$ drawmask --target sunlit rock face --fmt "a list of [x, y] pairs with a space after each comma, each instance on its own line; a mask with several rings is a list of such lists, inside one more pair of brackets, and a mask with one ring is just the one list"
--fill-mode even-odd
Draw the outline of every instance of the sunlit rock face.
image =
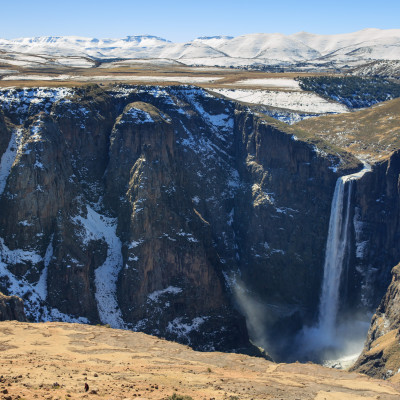
[[382, 301], [373, 317], [364, 348], [362, 353], [353, 367], [352, 370], [385, 379], [389, 378], [399, 373], [399, 348], [398, 344], [399, 340], [400, 314], [400, 264], [392, 269], [392, 281]]
[[[201, 89], [187, 86], [162, 87], [117, 86], [112, 88], [89, 87], [82, 89], [4, 89], [0, 91], [0, 291], [23, 297], [27, 317], [32, 321], [55, 320], [102, 324], [145, 332], [186, 343], [200, 350], [224, 350], [249, 351], [249, 336], [279, 359], [287, 358], [291, 339], [307, 324], [312, 324], [317, 318], [331, 203], [336, 179], [361, 167], [356, 161], [351, 168], [340, 162], [340, 156], [313, 143], [299, 140], [286, 125], [258, 115], [247, 107], [216, 97]], [[370, 222], [368, 189], [363, 189], [364, 179], [356, 185], [351, 220]], [[364, 294], [359, 281], [352, 275], [343, 287], [356, 289], [355, 296], [344, 296], [340, 308], [358, 307]], [[355, 254], [368, 231], [350, 226], [350, 254]], [[370, 310], [378, 303], [383, 291], [377, 290], [363, 307]], [[347, 271], [356, 271], [358, 256], [349, 256]], [[371, 177], [365, 187], [375, 187]]]
[[15, 320], [23, 322], [27, 320], [24, 312], [24, 308], [23, 301], [19, 298], [15, 296], [7, 296], [0, 292], [0, 321], [11, 320]]

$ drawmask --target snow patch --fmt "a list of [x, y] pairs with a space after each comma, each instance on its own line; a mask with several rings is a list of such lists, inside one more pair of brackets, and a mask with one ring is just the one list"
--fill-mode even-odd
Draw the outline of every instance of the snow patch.
[[153, 123], [154, 121], [151, 117], [149, 113], [143, 110], [133, 107], [130, 108], [130, 109], [125, 112], [121, 121], [122, 123], [127, 122], [125, 119], [127, 116], [134, 119], [136, 123]]
[[182, 230], [181, 230], [175, 234], [182, 237], [186, 237], [188, 241], [195, 243], [198, 243], [199, 241], [193, 237], [194, 236], [190, 233], [187, 233]]
[[250, 86], [271, 87], [288, 88], [301, 90], [298, 82], [293, 79], [283, 78], [267, 78], [265, 79], [247, 79], [238, 81], [234, 83], [234, 85], [241, 86]]
[[289, 91], [246, 90], [242, 89], [212, 89], [213, 91], [231, 99], [254, 104], [261, 104], [267, 106], [292, 110], [297, 111], [315, 113], [344, 113], [348, 112], [347, 107], [335, 102], [328, 101], [313, 93]]
[[149, 301], [155, 302], [159, 301], [159, 297], [160, 297], [166, 294], [177, 294], [182, 292], [182, 289], [178, 287], [170, 286], [166, 288], [161, 290], [155, 291], [151, 293], [147, 296]]
[[107, 257], [104, 263], [95, 270], [95, 281], [96, 291], [95, 295], [100, 319], [102, 323], [107, 324], [114, 328], [125, 329], [125, 324], [123, 320], [121, 311], [118, 306], [117, 298], [116, 294], [117, 290], [117, 283], [118, 275], [123, 265], [123, 260], [121, 251], [122, 247], [121, 242], [116, 233], [117, 224], [117, 220], [114, 218], [107, 217], [98, 213], [87, 204], [87, 213], [86, 217], [76, 216], [72, 220], [83, 228], [81, 235], [83, 242], [86, 246], [92, 240], [101, 240], [107, 243]]
[[189, 334], [193, 331], [199, 331], [200, 327], [209, 317], [198, 317], [194, 318], [191, 322], [187, 323], [183, 322], [183, 317], [178, 317], [169, 322], [166, 330], [171, 333], [177, 336], [178, 338], [186, 340], [188, 344], [191, 344], [191, 339], [190, 341]]
[[0, 196], [2, 195], [6, 186], [7, 180], [16, 157], [19, 148], [21, 144], [23, 132], [22, 129], [18, 129], [11, 132], [11, 137], [7, 148], [4, 154], [2, 155], [0, 163]]

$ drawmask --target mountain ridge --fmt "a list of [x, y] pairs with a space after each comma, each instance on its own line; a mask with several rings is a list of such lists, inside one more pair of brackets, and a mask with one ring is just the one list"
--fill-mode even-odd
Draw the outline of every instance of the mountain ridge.
[[266, 65], [293, 65], [306, 62], [323, 64], [334, 63], [338, 65], [357, 65], [362, 61], [381, 60], [385, 59], [394, 60], [400, 59], [400, 29], [385, 30], [372, 28], [350, 33], [331, 35], [322, 35], [304, 32], [287, 35], [280, 33], [252, 33], [235, 37], [229, 36], [203, 36], [187, 42], [175, 43], [155, 35], [133, 35], [122, 38], [95, 38], [76, 36], [41, 36], [28, 38], [0, 39], [0, 50], [33, 55], [56, 56], [84, 56], [99, 60], [111, 58], [134, 59], [156, 59], [167, 58], [181, 61], [188, 65], [210, 65], [227, 66], [236, 65], [243, 66], [258, 63]]

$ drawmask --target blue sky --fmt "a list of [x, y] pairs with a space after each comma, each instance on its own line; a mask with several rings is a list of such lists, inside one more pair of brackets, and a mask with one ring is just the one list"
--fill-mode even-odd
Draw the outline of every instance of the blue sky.
[[223, 35], [237, 36], [248, 33], [270, 33], [277, 32], [289, 34], [304, 30], [312, 33], [327, 34], [352, 32], [369, 27], [385, 29], [400, 28], [400, 0], [381, 1], [359, 0], [314, 1], [270, 0], [188, 0], [184, 1], [170, 0], [95, 0], [70, 0], [66, 1], [46, 0], [0, 0], [0, 38], [9, 38], [58, 35], [73, 35], [103, 38], [116, 38], [130, 35], [151, 34], [165, 38], [175, 42], [185, 42], [200, 36]]

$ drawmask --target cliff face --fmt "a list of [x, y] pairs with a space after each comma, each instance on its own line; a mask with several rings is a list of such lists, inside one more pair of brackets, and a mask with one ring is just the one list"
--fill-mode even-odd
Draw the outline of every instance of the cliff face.
[[[199, 349], [242, 349], [247, 346], [248, 333], [267, 347], [273, 342], [279, 357], [280, 338], [286, 339], [316, 318], [332, 195], [337, 177], [335, 157], [319, 150], [314, 145], [299, 140], [282, 125], [260, 116], [245, 107], [213, 96], [201, 89], [189, 87], [139, 87], [121, 86], [105, 90], [95, 87], [80, 89], [9, 89], [1, 91], [1, 104], [5, 118], [0, 114], [0, 240], [0, 290], [23, 298], [30, 320], [60, 320], [109, 324], [114, 327], [138, 330], [187, 343]], [[360, 235], [371, 236], [365, 224], [373, 224], [377, 201], [368, 194], [372, 189], [381, 194], [382, 178], [374, 173], [357, 186], [354, 226], [362, 219], [364, 226], [353, 235], [357, 246], [365, 240]], [[387, 167], [385, 193], [398, 196], [393, 184], [397, 171], [394, 161]], [[387, 229], [385, 243], [389, 251], [397, 231], [387, 226], [395, 220], [387, 215], [381, 229]], [[354, 263], [348, 269], [361, 274], [359, 265]], [[352, 285], [357, 288], [358, 278], [351, 278]], [[371, 249], [382, 245], [379, 238]], [[379, 278], [370, 274], [370, 283]], [[365, 253], [363, 260], [374, 259]]]
[[[377, 300], [383, 297], [372, 319], [363, 352], [352, 369], [373, 376], [386, 379], [399, 373], [399, 352], [400, 300], [399, 291], [400, 265], [395, 266], [391, 271], [391, 266], [397, 263], [400, 256], [398, 242], [400, 235], [399, 221], [400, 217], [399, 197], [400, 193], [400, 155], [398, 151], [393, 153], [389, 160], [376, 165], [375, 173], [360, 182], [356, 198], [357, 204], [354, 222], [356, 229], [356, 258], [352, 281], [359, 282], [354, 285], [354, 294], [359, 293], [361, 300], [360, 304], [369, 309], [378, 305]], [[387, 288], [391, 273], [391, 283]]]
[[24, 307], [23, 303], [21, 299], [15, 296], [6, 296], [0, 292], [0, 321], [12, 320], [16, 320], [22, 322], [26, 322], [27, 320], [24, 311]]
[[391, 269], [400, 259], [400, 249], [398, 245], [398, 240], [400, 236], [400, 188], [399, 184], [400, 170], [400, 153], [396, 150], [387, 161], [374, 164], [372, 171], [356, 182], [356, 188], [353, 200], [354, 208], [351, 245], [353, 249], [347, 273], [344, 277], [347, 288], [345, 300], [351, 308], [357, 307], [372, 310], [376, 308], [386, 291], [391, 278]]
[[372, 319], [371, 326], [368, 333], [364, 349], [362, 353], [353, 367], [352, 370], [380, 378], [386, 379], [398, 373], [400, 357], [399, 342], [400, 334], [399, 330], [400, 326], [400, 264], [392, 269], [392, 281], [382, 301]]

